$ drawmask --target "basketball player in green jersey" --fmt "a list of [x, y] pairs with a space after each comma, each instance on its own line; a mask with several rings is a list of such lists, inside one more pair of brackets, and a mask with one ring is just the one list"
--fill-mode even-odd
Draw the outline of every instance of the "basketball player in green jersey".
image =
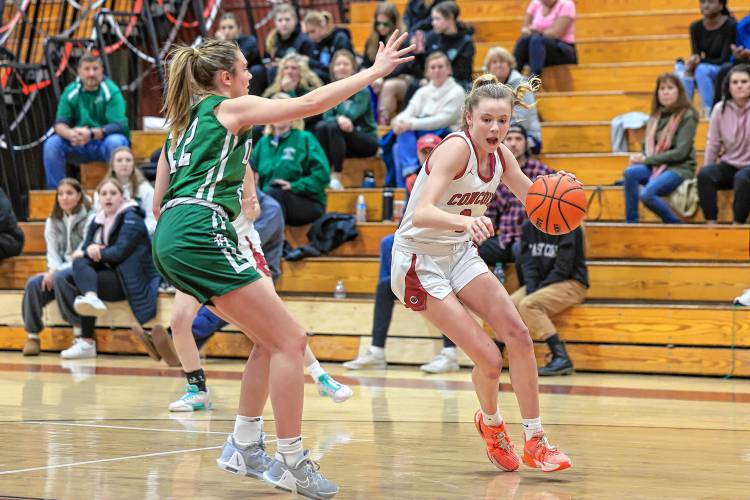
[[[155, 198], [163, 201], [153, 243], [154, 260], [161, 273], [178, 289], [209, 305], [224, 319], [235, 324], [253, 341], [255, 346], [246, 365], [242, 380], [239, 410], [234, 432], [222, 451], [221, 462], [235, 465], [233, 472], [263, 479], [277, 487], [316, 499], [330, 498], [338, 492], [338, 486], [324, 477], [303, 447], [301, 429], [304, 384], [303, 359], [307, 340], [304, 328], [291, 316], [276, 293], [270, 280], [264, 280], [237, 248], [237, 236], [230, 222], [240, 213], [241, 190], [251, 149], [250, 130], [253, 125], [293, 120], [322, 113], [394, 70], [399, 64], [410, 61], [414, 46], [400, 49], [407, 35], [395, 32], [385, 45], [381, 43], [374, 64], [364, 71], [315, 90], [299, 98], [272, 101], [247, 94], [250, 77], [245, 59], [235, 42], [207, 40], [196, 48], [183, 47], [173, 50], [169, 63], [168, 86], [164, 109], [170, 134], [161, 156]], [[261, 414], [270, 391], [278, 441], [275, 458], [268, 456], [264, 450]]]

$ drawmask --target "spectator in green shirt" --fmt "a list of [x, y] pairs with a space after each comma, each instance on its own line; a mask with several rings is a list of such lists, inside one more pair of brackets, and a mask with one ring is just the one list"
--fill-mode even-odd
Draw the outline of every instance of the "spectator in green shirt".
[[[341, 177], [344, 159], [348, 157], [360, 158], [374, 156], [377, 152], [378, 146], [377, 127], [373, 111], [371, 94], [368, 89], [363, 89], [342, 103], [327, 111], [323, 115], [323, 120], [316, 125], [316, 135], [328, 157], [333, 170], [331, 174], [331, 189], [342, 190]], [[346, 78], [357, 72], [357, 66], [355, 57], [349, 50], [341, 49], [334, 53], [330, 66], [330, 73], [333, 81]]]
[[104, 77], [102, 63], [99, 58], [91, 54], [85, 54], [80, 60], [77, 68], [78, 78], [65, 88], [59, 101], [54, 129], [55, 133], [45, 141], [43, 149], [43, 159], [48, 189], [56, 189], [59, 181], [65, 177], [65, 166], [67, 160], [76, 163], [99, 161], [108, 162], [113, 151], [119, 147], [129, 145], [129, 133], [123, 96], [117, 85], [109, 79]]
[[[299, 226], [313, 222], [325, 213], [326, 199], [325, 190], [330, 180], [330, 167], [322, 147], [313, 134], [304, 130], [303, 120], [298, 120], [273, 124], [267, 126], [263, 137], [252, 150], [251, 161], [254, 169], [258, 174], [258, 188], [262, 190], [278, 201], [281, 205], [286, 225]], [[278, 93], [272, 97], [278, 99], [290, 98], [288, 94]]]

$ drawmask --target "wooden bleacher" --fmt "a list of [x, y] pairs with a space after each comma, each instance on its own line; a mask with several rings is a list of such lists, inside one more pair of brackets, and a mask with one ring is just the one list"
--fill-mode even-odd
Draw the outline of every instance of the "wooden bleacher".
[[[674, 58], [689, 55], [688, 24], [699, 17], [695, 0], [578, 0], [577, 43], [581, 65], [544, 70], [544, 91], [537, 100], [543, 125], [544, 154], [539, 158], [553, 168], [573, 171], [586, 185], [587, 196], [592, 200], [585, 226], [591, 288], [586, 303], [557, 316], [556, 322], [578, 370], [693, 374], [750, 376], [750, 312], [728, 305], [750, 281], [750, 225], [703, 226], [700, 211], [684, 225], [664, 225], [641, 207], [642, 225], [625, 225], [622, 187], [613, 186], [627, 165], [627, 154], [610, 153], [609, 120], [624, 111], [648, 111], [656, 75], [671, 70]], [[278, 287], [292, 311], [313, 334], [312, 347], [322, 360], [347, 360], [369, 345], [373, 294], [377, 276], [380, 239], [394, 230], [394, 223], [381, 222], [382, 189], [359, 189], [364, 171], [373, 170], [380, 186], [386, 173], [381, 160], [375, 158], [346, 160], [344, 171], [345, 192], [328, 192], [328, 210], [353, 214], [357, 195], [365, 194], [368, 222], [359, 226], [360, 236], [324, 257], [284, 264]], [[28, 240], [23, 256], [0, 262], [0, 303], [5, 314], [0, 313], [0, 348], [20, 350], [24, 339], [20, 317], [21, 292], [28, 275], [44, 270], [43, 221], [51, 207], [53, 193], [37, 191], [30, 195], [30, 222], [22, 224]], [[476, 27], [477, 55], [473, 66], [479, 71], [486, 50], [496, 43], [512, 48], [526, 2], [499, 0], [495, 2], [460, 1], [463, 19]], [[391, 362], [417, 364], [428, 361], [442, 347], [438, 333], [413, 314], [397, 304], [388, 342], [388, 357]], [[96, 332], [100, 352], [143, 353], [142, 347], [128, 330], [133, 321], [125, 306], [117, 303]], [[42, 349], [57, 351], [68, 346], [70, 334], [53, 306], [45, 310], [50, 326], [42, 335]], [[206, 351], [215, 356], [245, 356], [252, 345], [242, 336], [225, 332], [213, 338]], [[358, 48], [369, 30], [375, 1], [351, 4], [351, 28]], [[144, 158], [160, 145], [164, 134], [134, 132], [133, 143], [138, 158]], [[104, 165], [88, 164], [81, 169], [84, 184], [91, 190], [104, 173]], [[731, 191], [720, 193], [720, 221], [731, 222]], [[287, 228], [287, 239], [295, 246], [306, 243], [307, 227]], [[156, 321], [165, 322], [171, 310], [171, 296], [162, 294]], [[695, 140], [701, 165], [707, 126], [702, 122]], [[334, 284], [342, 278], [350, 298], [331, 299]], [[750, 10], [750, 0], [735, 0], [730, 7], [740, 17]], [[630, 151], [638, 150], [642, 132], [629, 134]], [[518, 285], [513, 268], [507, 267], [509, 291]], [[547, 347], [537, 345], [540, 362]]]

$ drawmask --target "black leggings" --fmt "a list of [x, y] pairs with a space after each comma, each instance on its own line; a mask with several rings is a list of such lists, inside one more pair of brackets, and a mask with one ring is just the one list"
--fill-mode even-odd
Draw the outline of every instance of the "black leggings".
[[[76, 286], [82, 295], [88, 292], [96, 292], [99, 297], [102, 301], [120, 301], [126, 299], [122, 285], [116, 271], [101, 263], [94, 262], [87, 257], [83, 257], [73, 261], [73, 271], [71, 276], [74, 281]], [[81, 316], [81, 337], [93, 339], [96, 321], [96, 317]]]
[[373, 156], [377, 153], [378, 145], [378, 139], [369, 134], [356, 131], [350, 132], [345, 132], [341, 131], [336, 121], [321, 121], [316, 125], [315, 130], [316, 136], [327, 155], [334, 172], [342, 172], [344, 159], [348, 157], [363, 158]]
[[299, 194], [293, 193], [289, 190], [284, 190], [278, 187], [272, 186], [268, 188], [268, 194], [276, 200], [281, 205], [286, 225], [299, 226], [313, 222], [322, 216], [325, 212], [325, 206], [320, 202]]
[[750, 166], [736, 167], [721, 161], [718, 165], [704, 165], [697, 175], [700, 205], [706, 220], [716, 221], [718, 217], [717, 194], [718, 190], [734, 189], [733, 212], [734, 222], [744, 224], [750, 212]]

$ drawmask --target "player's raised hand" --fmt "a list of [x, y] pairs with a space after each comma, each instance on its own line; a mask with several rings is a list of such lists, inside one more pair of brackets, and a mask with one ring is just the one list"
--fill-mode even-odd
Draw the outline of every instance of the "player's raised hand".
[[385, 77], [393, 71], [400, 64], [412, 61], [415, 57], [407, 55], [415, 50], [416, 46], [414, 44], [402, 49], [400, 47], [408, 37], [408, 33], [399, 33], [399, 30], [395, 30], [391, 36], [385, 44], [380, 41], [378, 51], [374, 62], [372, 68], [379, 77]]

